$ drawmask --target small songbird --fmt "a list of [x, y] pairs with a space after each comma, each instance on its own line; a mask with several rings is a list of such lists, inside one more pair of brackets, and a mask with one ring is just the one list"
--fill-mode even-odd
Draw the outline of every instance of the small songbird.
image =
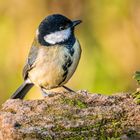
[[79, 62], [79, 61], [81, 54], [81, 48], [79, 43], [74, 34], [74, 32], [75, 26], [81, 23], [81, 20], [78, 20], [72, 21], [66, 17], [62, 15], [58, 14], [54, 14], [45, 18], [40, 24], [36, 32], [36, 35], [32, 45], [28, 56], [27, 61], [24, 67], [23, 72], [24, 83], [19, 87], [11, 97], [11, 99], [15, 99], [18, 98], [23, 99], [28, 91], [35, 85], [39, 87], [40, 87], [44, 94], [48, 90], [59, 87], [63, 87], [68, 90], [70, 90], [68, 87], [64, 86], [71, 77], [75, 71]]

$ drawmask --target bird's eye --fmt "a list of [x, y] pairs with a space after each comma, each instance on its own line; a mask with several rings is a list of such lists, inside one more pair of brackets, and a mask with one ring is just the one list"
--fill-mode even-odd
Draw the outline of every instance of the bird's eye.
[[63, 26], [62, 26], [58, 29], [63, 30], [67, 27]]

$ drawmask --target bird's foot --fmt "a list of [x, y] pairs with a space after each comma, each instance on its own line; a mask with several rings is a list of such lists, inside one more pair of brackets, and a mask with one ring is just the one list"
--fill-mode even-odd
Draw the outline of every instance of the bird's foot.
[[42, 96], [44, 97], [48, 97], [50, 93], [47, 93], [46, 90], [47, 89], [41, 88]]
[[68, 91], [70, 92], [74, 92], [75, 94], [75, 91], [65, 86], [61, 86], [64, 88]]

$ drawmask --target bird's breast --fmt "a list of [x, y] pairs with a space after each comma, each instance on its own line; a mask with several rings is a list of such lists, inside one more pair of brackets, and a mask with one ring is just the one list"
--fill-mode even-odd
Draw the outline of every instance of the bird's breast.
[[64, 46], [60, 46], [48, 47], [41, 46], [38, 53], [34, 66], [34, 67], [29, 73], [29, 77], [32, 82], [38, 86], [41, 86], [47, 89], [49, 89], [62, 85], [68, 81], [74, 72], [78, 64], [80, 58], [81, 50], [78, 41], [76, 41], [73, 47], [73, 53], [74, 54], [70, 53], [70, 50]]

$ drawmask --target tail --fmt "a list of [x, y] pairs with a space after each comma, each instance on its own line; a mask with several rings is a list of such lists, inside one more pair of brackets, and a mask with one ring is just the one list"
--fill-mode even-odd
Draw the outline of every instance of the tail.
[[18, 99], [23, 99], [27, 93], [33, 86], [34, 84], [26, 82], [25, 80], [24, 82], [15, 92], [11, 97], [10, 99], [15, 99], [20, 98]]

